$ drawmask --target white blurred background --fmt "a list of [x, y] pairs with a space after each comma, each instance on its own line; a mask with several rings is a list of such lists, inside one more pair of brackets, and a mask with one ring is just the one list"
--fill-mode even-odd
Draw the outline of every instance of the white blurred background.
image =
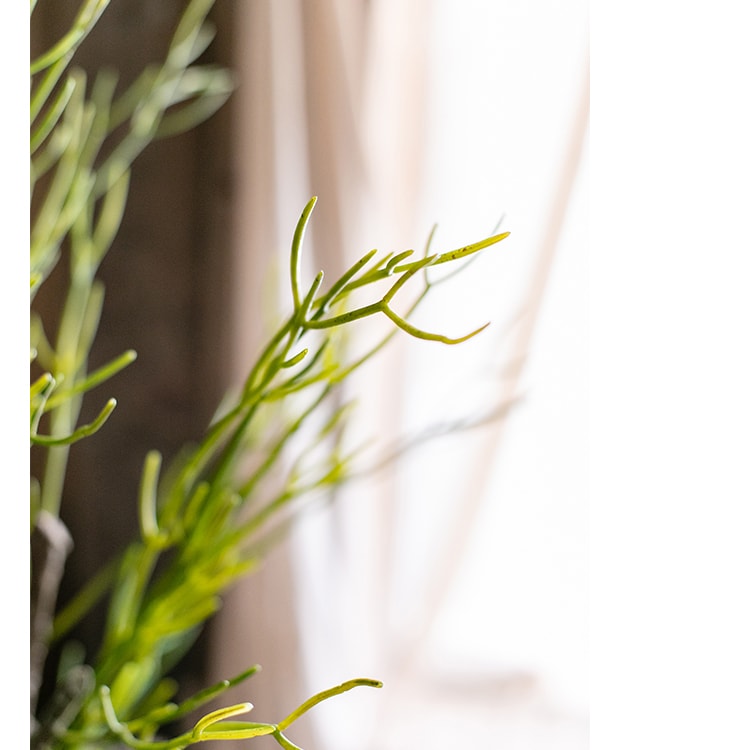
[[[252, 659], [263, 658], [266, 695], [275, 679], [289, 691], [296, 656], [304, 666], [300, 696], [361, 675], [384, 680], [383, 692], [357, 691], [317, 707], [310, 718], [317, 745], [331, 750], [485, 746], [532, 750], [588, 747], [587, 582], [587, 495], [588, 7], [584, 2], [334, 2], [250, 4], [236, 38], [248, 40], [247, 69], [238, 93], [244, 188], [237, 200], [251, 218], [237, 226], [239, 289], [259, 285], [257, 257], [243, 260], [242, 247], [278, 246], [283, 259], [299, 212], [312, 193], [319, 196], [306, 246], [307, 272], [343, 270], [373, 246], [383, 251], [422, 248], [434, 223], [438, 223], [433, 249], [442, 251], [484, 238], [500, 225], [512, 235], [435, 291], [414, 320], [427, 329], [457, 337], [491, 320], [486, 332], [456, 348], [401, 337], [351, 383], [348, 395], [360, 400], [354, 440], [377, 437], [382, 444], [499, 410], [505, 415], [483, 427], [424, 442], [372, 478], [343, 489], [333, 506], [304, 516], [291, 541], [226, 606], [215, 641], [230, 645], [225, 657], [217, 645], [217, 675], [236, 667], [242, 634], [254, 633]], [[250, 596], [267, 603], [274, 616], [245, 611]], [[291, 587], [298, 595], [282, 604], [274, 597]], [[237, 319], [254, 319], [240, 306]]]

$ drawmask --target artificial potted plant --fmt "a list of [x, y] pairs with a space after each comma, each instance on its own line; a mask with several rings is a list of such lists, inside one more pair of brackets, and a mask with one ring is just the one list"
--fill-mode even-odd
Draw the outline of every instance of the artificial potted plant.
[[[37, 748], [94, 748], [119, 745], [150, 750], [187, 747], [204, 741], [272, 736], [282, 748], [296, 748], [286, 733], [295, 720], [319, 702], [358, 686], [380, 687], [377, 679], [354, 679], [314, 695], [277, 723], [237, 720], [253, 707], [246, 701], [206, 712], [204, 707], [257, 672], [257, 664], [179, 701], [172, 671], [220, 605], [221, 595], [241, 577], [251, 574], [269, 541], [282, 533], [305, 496], [339, 486], [351, 474], [356, 458], [340, 438], [349, 409], [332, 405], [343, 382], [379, 352], [397, 331], [442, 344], [457, 344], [480, 332], [480, 328], [456, 339], [418, 328], [393, 308], [394, 297], [406, 286], [422, 285], [411, 310], [435, 288], [429, 269], [462, 260], [506, 238], [506, 232], [445, 253], [432, 252], [428, 241], [424, 254], [369, 252], [331, 283], [321, 271], [312, 279], [303, 278], [301, 257], [316, 198], [305, 205], [291, 239], [288, 288], [292, 311], [269, 336], [238, 393], [228, 395], [201, 438], [167, 467], [156, 450], [145, 455], [140, 485], [133, 488], [140, 534], [60, 609], [56, 597], [72, 540], [60, 516], [69, 455], [79, 441], [96, 439], [95, 433], [109, 420], [116, 426], [115, 399], [105, 400], [94, 419], [81, 423], [83, 398], [134, 363], [137, 355], [130, 349], [99, 367], [89, 368], [89, 356], [99, 325], [105, 289], [97, 273], [112, 243], [126, 207], [132, 163], [153, 140], [186, 131], [213, 114], [232, 92], [228, 71], [198, 62], [213, 36], [206, 20], [213, 0], [189, 0], [162, 65], [150, 65], [125, 91], [117, 91], [117, 77], [104, 71], [91, 82], [72, 64], [75, 53], [108, 5], [107, 0], [83, 0], [68, 35], [31, 61], [31, 364], [30, 411], [31, 445], [41, 471], [31, 479], [31, 746]], [[98, 654], [89, 658], [63, 645], [72, 628], [100, 602], [106, 602], [107, 616]], [[336, 335], [369, 316], [385, 316], [393, 323], [390, 333], [353, 358]], [[64, 301], [58, 313], [45, 319], [34, 305], [38, 292], [63, 263], [67, 268]], [[270, 498], [259, 491], [268, 476], [283, 467], [282, 484]], [[50, 678], [49, 652], [53, 645], [58, 649]], [[243, 459], [251, 449], [258, 459], [248, 468]]]

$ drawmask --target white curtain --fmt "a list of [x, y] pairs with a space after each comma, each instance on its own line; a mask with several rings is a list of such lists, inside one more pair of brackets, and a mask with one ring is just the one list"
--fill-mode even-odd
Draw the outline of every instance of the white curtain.
[[307, 274], [323, 268], [330, 279], [372, 247], [396, 251], [421, 247], [437, 221], [436, 250], [463, 245], [489, 235], [499, 219], [512, 236], [435, 293], [418, 315], [423, 326], [455, 336], [492, 320], [484, 334], [456, 348], [401, 337], [348, 387], [360, 402], [353, 439], [378, 437], [385, 449], [396, 439], [494, 412], [500, 416], [484, 427], [425, 442], [369, 480], [342, 491], [335, 504], [304, 516], [289, 542], [271, 554], [264, 569], [233, 592], [214, 630], [215, 677], [225, 677], [247, 663], [262, 661], [265, 671], [243, 690], [258, 720], [275, 720], [311, 693], [358, 675], [384, 679], [384, 691], [359, 690], [320, 706], [290, 734], [304, 748], [395, 750], [402, 747], [582, 748], [587, 746], [586, 645], [585, 317], [586, 269], [587, 8], [586, 3], [450, 1], [253, 0], [243, 4], [238, 28], [237, 161], [236, 375], [239, 379], [263, 337], [262, 307], [287, 292], [283, 266], [298, 213], [312, 194], [320, 196], [311, 224]]

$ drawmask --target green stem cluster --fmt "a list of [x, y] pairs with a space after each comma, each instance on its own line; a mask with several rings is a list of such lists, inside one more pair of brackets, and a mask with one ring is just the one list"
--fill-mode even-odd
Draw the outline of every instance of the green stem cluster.
[[[218, 709], [207, 714], [197, 721], [191, 730], [169, 740], [160, 741], [142, 740], [133, 734], [129, 725], [121, 722], [118, 718], [112, 703], [109, 689], [105, 687], [100, 688], [100, 696], [107, 722], [113, 734], [130, 747], [140, 750], [180, 750], [194, 744], [214, 740], [237, 740], [250, 739], [261, 736], [272, 736], [284, 750], [302, 750], [284, 735], [284, 731], [306, 712], [319, 703], [357, 687], [365, 686], [376, 688], [382, 687], [382, 682], [366, 678], [357, 678], [316, 694], [307, 700], [281, 721], [275, 724], [259, 722], [247, 722], [227, 721], [233, 717], [247, 713], [253, 708], [252, 703], [246, 702], [232, 705]], [[177, 715], [179, 709], [175, 708], [173, 717]]]
[[[377, 259], [372, 252], [352, 266], [327, 292], [320, 292], [322, 272], [305, 292], [296, 274], [292, 272], [293, 311], [260, 354], [233, 406], [210, 427], [203, 441], [160, 479], [161, 457], [154, 451], [146, 457], [139, 496], [141, 539], [132, 543], [112, 573], [109, 613], [103, 644], [96, 666], [96, 685], [110, 687], [114, 712], [127, 721], [153, 691], [160, 692], [164, 674], [192, 642], [201, 625], [218, 609], [222, 592], [255, 567], [265, 547], [294, 514], [302, 498], [339, 485], [349, 476], [352, 459], [336, 441], [320, 450], [342, 425], [347, 407], [337, 408], [323, 423], [308, 431], [306, 426], [325, 411], [324, 403], [346, 377], [368, 360], [383, 345], [385, 338], [354, 362], [344, 361], [326, 331], [347, 326], [367, 316], [384, 312], [395, 292], [418, 273], [433, 265], [463, 259], [505, 238], [507, 232], [445, 254], [426, 254], [422, 261], [404, 262], [411, 252]], [[60, 637], [75, 622], [96, 600], [96, 594], [108, 590], [98, 578], [59, 615], [55, 632]], [[390, 278], [394, 281], [379, 302], [346, 310], [346, 301], [353, 290]], [[84, 724], [112, 730], [102, 711], [101, 695], [95, 691], [82, 714]], [[312, 199], [303, 212], [292, 245], [293, 269], [298, 262], [304, 230], [316, 201]], [[396, 327], [418, 337], [451, 344], [462, 340], [425, 332], [404, 321]], [[249, 472], [242, 472], [248, 452], [260, 458]], [[283, 474], [281, 482], [266, 481]], [[309, 337], [318, 339], [306, 347]]]
[[[151, 65], [124, 91], [116, 97], [117, 76], [112, 70], [98, 73], [87, 96], [87, 78], [83, 71], [69, 68], [73, 55], [108, 5], [108, 0], [86, 0], [68, 32], [55, 46], [32, 62], [30, 112], [32, 222], [30, 256], [31, 300], [57, 264], [65, 241], [69, 242], [69, 282], [59, 321], [54, 347], [47, 339], [41, 318], [32, 310], [32, 361], [41, 369], [44, 388], [31, 393], [31, 444], [49, 448], [40, 493], [40, 507], [56, 517], [59, 513], [70, 445], [96, 432], [107, 420], [117, 403], [109, 398], [91, 424], [77, 426], [83, 395], [135, 360], [135, 352], [127, 352], [93, 374], [87, 373], [88, 357], [98, 328], [105, 290], [95, 275], [119, 228], [126, 204], [132, 163], [152, 140], [189, 129], [213, 113], [228, 97], [233, 85], [225, 70], [193, 64], [213, 38], [213, 31], [204, 19], [213, 4], [212, 0], [192, 0], [184, 13], [162, 66]], [[49, 434], [38, 433], [43, 415], [48, 414]]]

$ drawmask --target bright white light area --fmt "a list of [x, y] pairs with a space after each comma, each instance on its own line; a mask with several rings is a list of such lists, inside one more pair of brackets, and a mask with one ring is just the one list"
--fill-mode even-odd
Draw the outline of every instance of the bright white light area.
[[[408, 401], [407, 421], [414, 425], [430, 423], [435, 403], [448, 403], [452, 414], [473, 413], [504, 395], [512, 379], [512, 356], [526, 356], [515, 396], [522, 397], [506, 422], [466, 440], [451, 440], [421, 452], [401, 475], [405, 505], [404, 536], [412, 539], [397, 568], [402, 612], [417, 591], [419, 575], [428, 577], [446, 551], [415, 529], [428, 504], [448, 517], [441, 531], [449, 537], [457, 503], [470, 505], [469, 492], [482, 491], [482, 501], [455, 579], [444, 599], [425, 650], [434, 665], [461, 671], [502, 669], [535, 673], [560, 703], [585, 714], [587, 703], [587, 339], [588, 182], [585, 149], [569, 186], [562, 185], [587, 75], [587, 3], [531, 2], [435, 3], [426, 187], [422, 203], [425, 225], [438, 218], [437, 250], [467, 241], [467, 227], [489, 232], [500, 215], [511, 237], [493, 249], [452, 286], [442, 321], [438, 291], [422, 317], [443, 329], [462, 331], [490, 319], [494, 324], [460, 353], [418, 346], [408, 349], [408, 372], [421, 386]], [[561, 229], [554, 242], [548, 276], [528, 351], [514, 351], [515, 342], [529, 314], [529, 287], [539, 273], [540, 253], [547, 251], [554, 213], [565, 190], [570, 190]], [[461, 383], [472, 382], [468, 395], [457, 395]], [[424, 558], [410, 556], [415, 547], [424, 548]], [[471, 472], [485, 474], [480, 487]]]
[[360, 695], [321, 707], [316, 716], [327, 747], [346, 749], [369, 728], [376, 750], [486, 746], [531, 750], [546, 748], [580, 750], [588, 745], [587, 624], [588, 620], [587, 313], [588, 201], [587, 119], [588, 35], [586, 2], [441, 2], [428, 3], [429, 53], [422, 182], [415, 249], [438, 221], [433, 250], [442, 251], [487, 237], [498, 221], [512, 234], [428, 298], [413, 322], [453, 337], [492, 321], [485, 333], [455, 348], [412, 340], [401, 349], [400, 370], [390, 375], [387, 403], [374, 405], [362, 398], [370, 430], [378, 424], [379, 410], [397, 414], [402, 435], [440, 424], [483, 415], [509, 398], [515, 403], [506, 420], [428, 443], [399, 465], [374, 499], [357, 487], [337, 509], [333, 525], [320, 516], [305, 521], [303, 592], [309, 674], [332, 681], [357, 672], [385, 680], [383, 695]]

